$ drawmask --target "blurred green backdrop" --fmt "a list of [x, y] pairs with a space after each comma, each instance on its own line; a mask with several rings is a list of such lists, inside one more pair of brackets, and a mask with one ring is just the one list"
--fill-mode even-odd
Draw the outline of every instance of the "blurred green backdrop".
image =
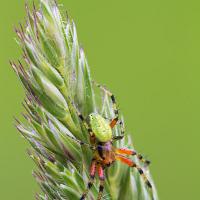
[[[189, 200], [198, 199], [199, 193], [199, 176], [200, 161], [199, 152], [200, 128], [200, 47], [200, 5], [199, 1], [170, 0], [166, 1], [152, 0], [145, 0], [141, 1], [135, 0], [103, 0], [99, 1], [87, 0], [82, 1], [76, 0], [59, 0], [69, 12], [76, 22], [80, 41], [86, 51], [93, 76], [97, 81], [106, 84], [116, 95], [120, 103], [120, 107], [125, 117], [128, 132], [131, 132], [137, 149], [147, 155], [152, 161], [151, 171], [156, 183], [160, 199], [165, 200]], [[20, 57], [20, 51], [14, 40], [13, 26], [24, 19], [24, 0], [16, 1], [1, 1], [0, 8], [0, 89], [1, 92], [0, 101], [0, 199], [11, 200], [21, 200], [34, 199], [34, 194], [38, 189], [31, 175], [31, 171], [34, 165], [25, 152], [28, 145], [18, 134], [13, 125], [13, 116], [19, 116], [22, 109], [23, 91], [20, 84], [8, 63], [8, 59], [16, 59]]]

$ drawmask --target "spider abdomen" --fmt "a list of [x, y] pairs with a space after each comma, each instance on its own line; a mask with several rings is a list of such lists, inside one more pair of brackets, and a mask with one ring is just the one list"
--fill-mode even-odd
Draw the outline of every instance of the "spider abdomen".
[[106, 142], [111, 140], [112, 138], [112, 130], [109, 124], [101, 115], [93, 113], [89, 115], [90, 124], [91, 128], [97, 139], [101, 142]]

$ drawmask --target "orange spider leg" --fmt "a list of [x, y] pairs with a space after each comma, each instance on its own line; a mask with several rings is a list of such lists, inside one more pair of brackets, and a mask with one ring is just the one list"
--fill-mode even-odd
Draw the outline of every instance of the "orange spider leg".
[[117, 149], [116, 152], [120, 154], [131, 155], [136, 155], [136, 152], [133, 150], [125, 148], [119, 148], [121, 149]]
[[90, 168], [90, 179], [88, 183], [87, 189], [86, 190], [82, 195], [80, 199], [80, 200], [84, 200], [86, 197], [89, 191], [93, 185], [96, 172], [96, 162], [97, 161], [93, 160], [91, 165]]
[[151, 164], [150, 163], [150, 161], [149, 160], [145, 160], [141, 154], [139, 154], [135, 151], [131, 149], [125, 148], [119, 148], [121, 149], [117, 149], [116, 152], [116, 153], [128, 155], [134, 155], [132, 156], [136, 155], [138, 159], [147, 165]]
[[97, 200], [101, 200], [101, 199], [103, 195], [104, 188], [105, 178], [103, 167], [100, 165], [99, 164], [98, 170], [98, 174], [100, 181], [99, 192]]
[[133, 161], [121, 155], [117, 155], [116, 158], [116, 160], [118, 160], [122, 162], [123, 163], [124, 163], [130, 167], [136, 168], [137, 169], [139, 173], [142, 177], [143, 178], [145, 183], [148, 187], [150, 189], [152, 189], [152, 185], [151, 184], [144, 173], [142, 169]]
[[117, 136], [115, 136], [111, 139], [116, 140], [120, 140], [124, 138], [124, 136], [125, 130], [123, 122], [121, 120], [119, 121], [118, 117], [114, 118], [110, 123], [110, 127], [113, 128], [115, 127], [118, 121], [120, 122], [118, 124], [120, 125], [121, 135]]
[[114, 128], [118, 121], [118, 117], [114, 118], [110, 123], [110, 127], [113, 128]]

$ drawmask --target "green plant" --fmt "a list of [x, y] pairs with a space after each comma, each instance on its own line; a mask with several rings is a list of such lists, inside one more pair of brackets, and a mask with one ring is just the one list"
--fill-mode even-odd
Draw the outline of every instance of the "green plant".
[[[87, 147], [81, 146], [74, 140], [79, 140], [89, 143], [88, 133], [79, 119], [75, 110], [72, 102], [74, 102], [84, 117], [95, 111], [99, 111], [104, 116], [110, 119], [115, 115], [108, 95], [104, 92], [99, 92], [93, 88], [88, 64], [83, 50], [79, 45], [74, 22], [68, 17], [64, 20], [55, 1], [51, 0], [40, 0], [40, 9], [36, 9], [34, 4], [32, 12], [26, 4], [27, 16], [27, 23], [25, 27], [20, 26], [16, 31], [19, 39], [19, 43], [23, 50], [23, 61], [17, 63], [11, 62], [11, 64], [25, 88], [26, 96], [24, 103], [26, 124], [17, 120], [16, 127], [31, 145], [31, 147], [28, 153], [37, 166], [37, 170], [33, 174], [41, 188], [42, 192], [36, 195], [36, 199], [54, 199], [59, 200], [70, 199], [74, 200], [79, 199], [81, 195], [85, 190], [88, 179], [88, 170], [92, 156], [91, 150]], [[115, 163], [107, 172], [107, 178], [106, 187], [103, 199], [145, 200], [152, 199], [152, 194], [146, 187], [138, 172], [119, 163]], [[116, 147], [125, 146], [133, 148], [131, 140], [127, 135], [125, 139], [116, 143]], [[94, 186], [89, 195], [90, 199], [96, 199], [98, 194], [98, 181]], [[120, 135], [120, 129], [118, 126], [114, 131], [115, 136]], [[156, 191], [153, 184], [153, 194], [155, 200], [157, 199]], [[148, 168], [145, 171], [149, 179], [153, 182], [150, 176]], [[134, 158], [135, 162], [139, 163], [138, 159]]]

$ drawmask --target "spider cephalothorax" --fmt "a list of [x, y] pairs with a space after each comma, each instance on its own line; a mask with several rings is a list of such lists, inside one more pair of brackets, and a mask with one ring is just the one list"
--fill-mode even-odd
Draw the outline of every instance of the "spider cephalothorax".
[[[123, 139], [124, 135], [124, 127], [123, 122], [119, 120], [119, 115], [114, 95], [102, 86], [98, 84], [95, 85], [108, 94], [111, 98], [115, 115], [115, 117], [110, 121], [107, 120], [98, 113], [91, 113], [88, 118], [90, 120], [86, 121], [82, 114], [76, 109], [79, 117], [88, 131], [90, 139], [90, 144], [80, 141], [78, 141], [80, 145], [86, 145], [90, 147], [93, 152], [93, 158], [91, 158], [90, 179], [86, 190], [81, 196], [80, 200], [84, 200], [93, 184], [96, 173], [98, 174], [100, 181], [99, 193], [97, 199], [99, 200], [102, 198], [104, 187], [105, 178], [104, 174], [104, 170], [112, 164], [117, 160], [118, 160], [130, 167], [136, 168], [141, 176], [142, 176], [145, 182], [149, 189], [153, 189], [151, 184], [145, 175], [141, 167], [139, 166], [133, 161], [124, 155], [128, 155], [137, 156], [139, 160], [143, 162], [148, 165], [150, 162], [146, 160], [139, 154], [135, 151], [127, 148], [117, 148], [113, 145], [113, 141]], [[120, 125], [121, 132], [121, 136], [113, 136], [112, 131], [116, 124]]]

